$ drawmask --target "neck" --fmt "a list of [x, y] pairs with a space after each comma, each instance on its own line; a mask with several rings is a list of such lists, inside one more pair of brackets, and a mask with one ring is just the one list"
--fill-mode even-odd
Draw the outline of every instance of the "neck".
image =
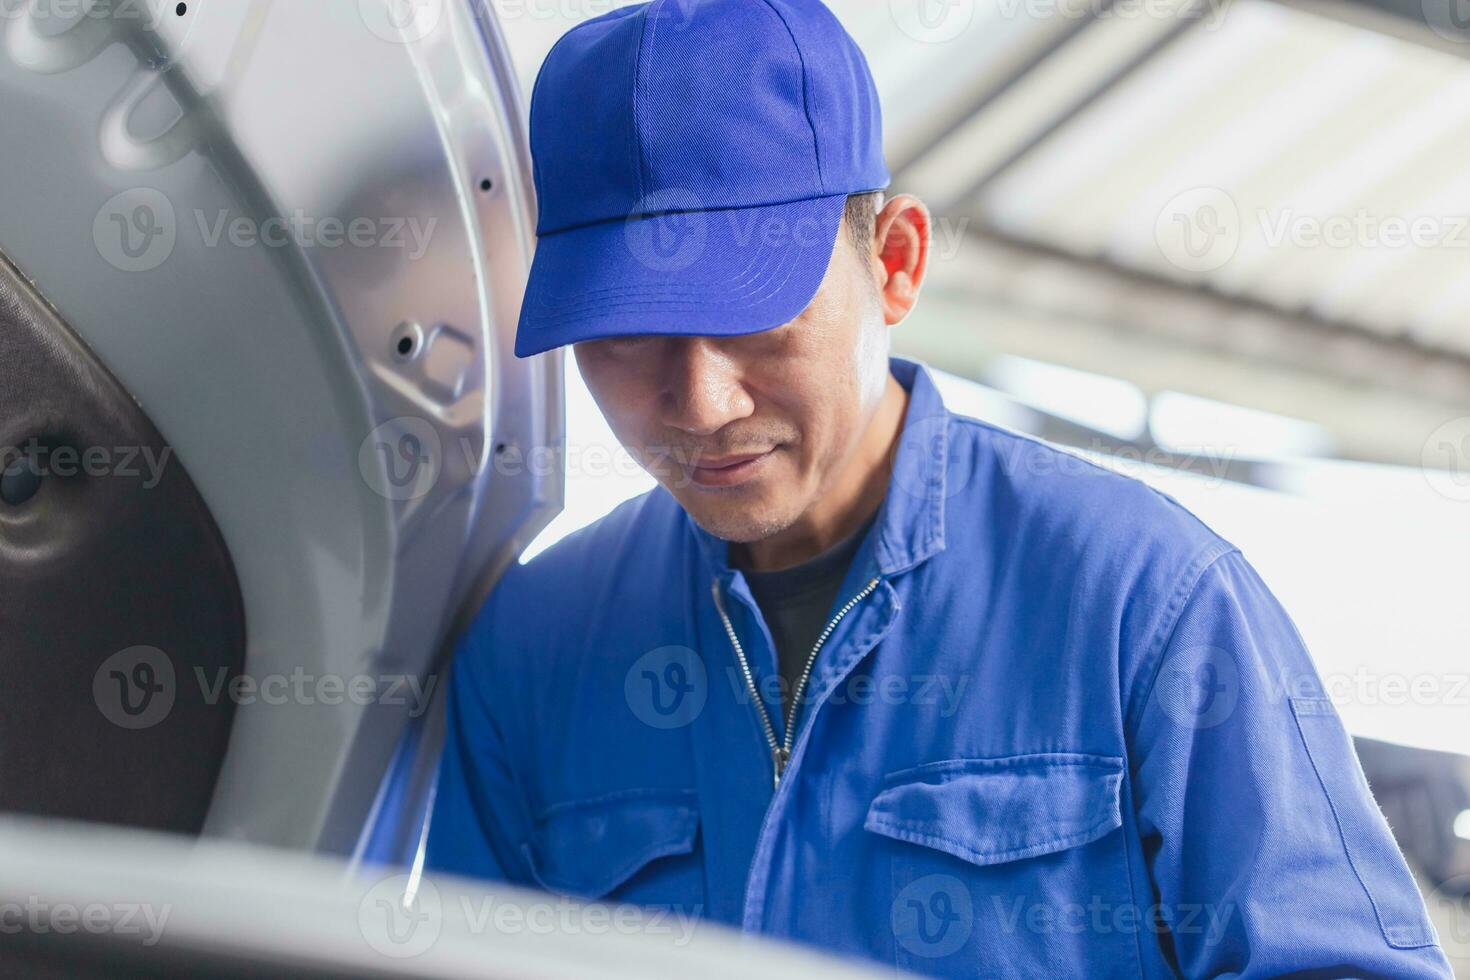
[[772, 571], [792, 567], [822, 553], [852, 533], [877, 511], [887, 493], [895, 447], [901, 434], [910, 393], [889, 373], [883, 396], [866, 429], [859, 445], [830, 490], [821, 494], [811, 508], [794, 524], [772, 536], [755, 542], [729, 544], [729, 559], [735, 567], [757, 571]]

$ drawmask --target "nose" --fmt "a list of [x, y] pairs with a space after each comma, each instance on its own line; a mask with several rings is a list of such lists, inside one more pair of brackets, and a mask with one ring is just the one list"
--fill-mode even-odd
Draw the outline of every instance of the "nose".
[[743, 385], [741, 365], [711, 337], [680, 337], [668, 346], [666, 363], [662, 367], [663, 384], [661, 402], [664, 424], [690, 435], [709, 436], [732, 421], [747, 417], [753, 412], [754, 402]]

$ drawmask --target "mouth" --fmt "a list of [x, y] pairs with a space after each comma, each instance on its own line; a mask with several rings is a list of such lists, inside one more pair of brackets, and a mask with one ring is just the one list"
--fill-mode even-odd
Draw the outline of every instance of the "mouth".
[[689, 468], [690, 479], [696, 484], [704, 487], [728, 487], [743, 483], [754, 477], [775, 452], [774, 448], [763, 453], [737, 455], [702, 461], [698, 464]]

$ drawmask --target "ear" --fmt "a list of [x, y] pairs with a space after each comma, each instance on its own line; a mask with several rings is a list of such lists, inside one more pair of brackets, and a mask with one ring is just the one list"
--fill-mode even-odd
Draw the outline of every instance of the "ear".
[[916, 303], [928, 266], [931, 237], [931, 216], [925, 205], [911, 194], [899, 194], [888, 200], [877, 217], [875, 225], [873, 265], [886, 324], [893, 326], [903, 321]]

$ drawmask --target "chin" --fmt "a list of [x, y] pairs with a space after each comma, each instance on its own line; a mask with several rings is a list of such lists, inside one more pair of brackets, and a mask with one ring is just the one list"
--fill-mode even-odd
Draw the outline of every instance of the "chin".
[[733, 493], [727, 501], [703, 499], [690, 500], [687, 494], [675, 497], [700, 527], [723, 540], [740, 543], [749, 543], [762, 540], [779, 532], [792, 524], [795, 520], [756, 502], [743, 502]]

